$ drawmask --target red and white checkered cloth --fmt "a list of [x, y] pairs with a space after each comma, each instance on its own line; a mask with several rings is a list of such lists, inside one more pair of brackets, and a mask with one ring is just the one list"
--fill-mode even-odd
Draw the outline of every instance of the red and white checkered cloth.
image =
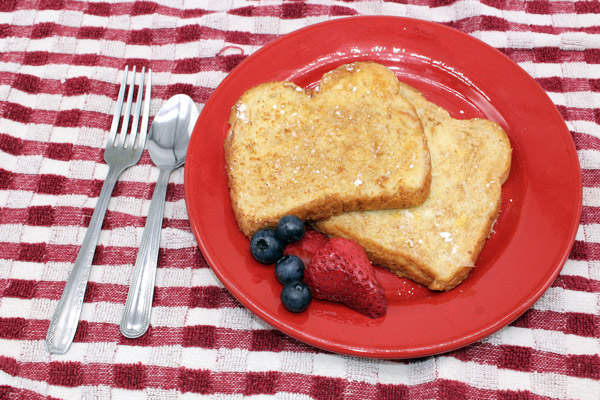
[[[0, 399], [79, 398], [94, 399], [122, 398], [131, 399], [221, 398], [350, 399], [463, 399], [600, 399], [600, 4], [596, 1], [508, 1], [439, 0], [395, 1], [168, 0], [142, 1], [0, 0]], [[106, 173], [103, 152], [123, 68], [127, 64], [153, 68], [152, 116], [171, 94], [187, 93], [201, 106], [224, 77], [242, 59], [275, 38], [312, 23], [353, 15], [398, 15], [438, 22], [471, 34], [504, 52], [535, 78], [562, 112], [575, 142], [583, 171], [583, 216], [574, 249], [556, 282], [528, 312], [499, 332], [468, 347], [439, 356], [407, 361], [383, 361], [330, 354], [299, 342], [271, 328], [238, 303], [217, 280], [197, 247], [187, 219], [183, 190], [183, 169], [174, 172], [169, 184], [151, 330], [138, 340], [123, 339], [118, 326], [158, 170], [145, 153], [140, 163], [124, 172], [112, 196], [97, 250], [76, 340], [66, 355], [50, 355], [44, 348], [49, 322], [78, 251]]]

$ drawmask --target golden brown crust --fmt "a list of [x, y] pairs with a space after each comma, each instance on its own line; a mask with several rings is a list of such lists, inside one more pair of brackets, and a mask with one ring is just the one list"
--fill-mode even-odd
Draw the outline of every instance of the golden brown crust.
[[[249, 237], [257, 230], [266, 226], [274, 226], [280, 218], [287, 214], [293, 214], [304, 220], [324, 219], [347, 211], [401, 208], [422, 204], [428, 196], [431, 179], [431, 162], [421, 122], [412, 104], [398, 95], [399, 83], [391, 71], [376, 63], [354, 63], [342, 66], [324, 75], [317, 90], [313, 92], [301, 89], [289, 82], [272, 82], [259, 85], [243, 94], [230, 113], [229, 122], [231, 127], [224, 144], [227, 175], [233, 211], [241, 231]], [[279, 124], [278, 115], [266, 112], [272, 107], [280, 107], [282, 116], [299, 110], [315, 98], [319, 99], [323, 112], [306, 114], [305, 119], [330, 119], [330, 124], [314, 124], [324, 129], [330, 128], [332, 133], [322, 131], [308, 138], [320, 142], [317, 151], [328, 146], [322, 139], [329, 134], [337, 140], [333, 145], [343, 147], [329, 150], [340, 153], [337, 160], [328, 159], [321, 161], [315, 157], [304, 165], [315, 165], [314, 170], [322, 175], [326, 169], [331, 176], [328, 180], [319, 181], [317, 176], [302, 175], [292, 176], [289, 168], [279, 175], [274, 170], [282, 165], [271, 161], [283, 154], [288, 141], [296, 146], [304, 143], [291, 137], [295, 135], [293, 123]], [[372, 132], [360, 133], [356, 127], [368, 127], [369, 109], [355, 110], [359, 94], [365, 102], [389, 106], [389, 118], [393, 118], [394, 123], [376, 120]], [[409, 152], [399, 147], [393, 148], [393, 157], [378, 153], [380, 148], [388, 144], [390, 134], [397, 134], [399, 144], [406, 140]], [[382, 157], [373, 161], [352, 159], [357, 149], [365, 145], [366, 134], [373, 136], [366, 154]], [[360, 173], [346, 184], [339, 184], [340, 189], [330, 189], [340, 177], [348, 181], [349, 171], [356, 168], [357, 163], [362, 163], [365, 174]], [[331, 117], [334, 112], [339, 115], [346, 113], [351, 121], [341, 123]], [[295, 196], [294, 200], [280, 207], [273, 206], [282, 202], [282, 198]], [[368, 176], [371, 170], [384, 170], [388, 171], [372, 177]], [[386, 134], [379, 135], [380, 125], [385, 125]], [[349, 140], [342, 139], [334, 132], [342, 132]], [[338, 96], [328, 95], [335, 90], [343, 94]], [[262, 191], [254, 190], [253, 185], [260, 186]], [[389, 133], [389, 126], [397, 131]], [[408, 160], [411, 154], [415, 164]], [[350, 90], [346, 85], [356, 85]], [[255, 136], [249, 136], [250, 129]]]
[[401, 83], [401, 93], [414, 104], [421, 119], [430, 145], [433, 177], [430, 196], [422, 205], [405, 210], [393, 210], [353, 212], [312, 223], [315, 228], [329, 235], [347, 237], [358, 241], [363, 246], [374, 263], [387, 268], [400, 276], [409, 278], [434, 290], [449, 290], [457, 286], [468, 276], [479, 256], [500, 210], [501, 196], [501, 186], [508, 178], [511, 162], [511, 150], [508, 135], [495, 123], [482, 119], [461, 121], [450, 118], [446, 111], [429, 102], [418, 92], [409, 86]]

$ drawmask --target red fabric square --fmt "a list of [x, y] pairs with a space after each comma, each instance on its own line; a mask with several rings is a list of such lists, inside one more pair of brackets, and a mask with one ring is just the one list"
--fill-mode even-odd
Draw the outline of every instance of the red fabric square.
[[78, 325], [73, 341], [76, 342], [84, 342], [86, 341], [89, 329], [88, 325], [88, 321], [80, 320], [82, 321], [79, 321]]
[[0, 24], [0, 38], [4, 38], [10, 36], [11, 28], [12, 27], [8, 24]]
[[39, 3], [39, 9], [44, 10], [46, 9], [59, 10], [63, 8], [64, 4], [63, 0], [40, 0]]
[[190, 296], [189, 307], [215, 308], [219, 307], [220, 301], [222, 294], [222, 289], [218, 287], [214, 286], [207, 286], [205, 287], [192, 287]]
[[274, 394], [276, 390], [276, 386], [278, 375], [278, 373], [274, 371], [267, 372], [249, 372], [246, 376], [245, 385], [244, 395], [265, 394]]
[[175, 72], [187, 74], [192, 73], [196, 73], [201, 71], [201, 58], [187, 58], [185, 59], [181, 59], [177, 61], [175, 68]]
[[12, 12], [15, 8], [17, 1], [18, 0], [3, 0], [1, 1], [0, 2], [0, 12]]
[[18, 317], [12, 318], [0, 318], [0, 338], [7, 339], [22, 339], [25, 335], [25, 330], [27, 325], [27, 321], [23, 318]]
[[579, 260], [586, 260], [587, 258], [587, 246], [585, 242], [576, 240], [572, 249], [569, 256], [570, 259]]
[[19, 370], [19, 365], [15, 359], [3, 356], [0, 356], [0, 370], [1, 370], [12, 376], [16, 376], [18, 374]]
[[592, 282], [592, 281], [584, 277], [578, 276], [574, 276], [564, 275], [557, 278], [553, 284], [553, 287], [562, 287], [566, 289], [580, 291], [591, 292], [595, 291]]
[[192, 98], [194, 98], [194, 86], [191, 84], [176, 83], [176, 84], [169, 85], [167, 88], [168, 97], [170, 98], [172, 96], [176, 94], [185, 94], [191, 97]]
[[41, 175], [39, 179], [37, 189], [38, 193], [51, 194], [62, 194], [65, 178], [64, 176], [47, 174], [45, 175]]
[[5, 385], [0, 385], [0, 399], [3, 400], [11, 400], [15, 397], [11, 397], [12, 392], [13, 394], [13, 389], [11, 386]]
[[[102, 180], [97, 179], [95, 180], [91, 180], [89, 183], [90, 187], [89, 192], [89, 196], [92, 197], [99, 197], [104, 181]], [[89, 225], [89, 219], [90, 219], [92, 215], [90, 211], [89, 216], [89, 217], [85, 223], [85, 227]], [[114, 191], [113, 193], [113, 198], [114, 196]], [[93, 209], [89, 209], [92, 210], [93, 212]]]
[[330, 10], [330, 15], [335, 16], [355, 15], [358, 13], [354, 9], [337, 5], [333, 5]]
[[596, 355], [570, 355], [567, 359], [567, 367], [570, 375], [582, 378], [600, 379], [600, 356]]
[[531, 0], [533, 1], [528, 1], [524, 4], [526, 4], [526, 10], [528, 13], [541, 14], [548, 14], [549, 12], [549, 2], [546, 0]]
[[188, 25], [177, 28], [176, 33], [176, 37], [177, 43], [189, 42], [199, 40], [202, 36], [204, 30], [201, 26], [196, 24], [197, 25]]
[[281, 5], [282, 13], [282, 19], [295, 19], [304, 17], [306, 14], [306, 4], [302, 2], [294, 2], [292, 3], [285, 3]]
[[22, 123], [28, 123], [31, 117], [32, 109], [15, 103], [6, 103], [4, 114], [4, 117], [11, 120]]
[[141, 364], [118, 364], [113, 366], [113, 380], [116, 387], [127, 389], [135, 389], [139, 390], [145, 388], [146, 374], [145, 367]]
[[556, 77], [553, 77], [549, 78], [541, 78], [537, 79], [538, 84], [545, 90], [548, 91], [555, 91], [562, 92], [563, 90], [562, 82], [561, 78]]
[[[225, 33], [225, 41], [231, 43], [250, 45], [256, 42], [254, 37], [247, 32], [237, 31], [229, 31]], [[231, 46], [234, 47], [236, 46]]]
[[7, 288], [4, 293], [4, 297], [13, 297], [25, 299], [32, 299], [34, 295], [36, 287], [36, 282], [31, 280], [11, 280]]
[[467, 386], [463, 383], [458, 381], [444, 380], [439, 381], [439, 398], [447, 400], [464, 400], [468, 399], [467, 394]]
[[143, 15], [154, 14], [158, 8], [158, 4], [153, 2], [143, 1], [136, 1], [133, 5], [132, 15]]
[[89, 2], [88, 7], [86, 12], [89, 14], [100, 16], [109, 16], [110, 14], [110, 4], [108, 3], [90, 3]]
[[214, 348], [215, 346], [216, 332], [215, 334], [216, 329], [214, 326], [204, 325], [199, 325], [195, 326], [188, 326], [184, 327], [183, 334], [183, 347], [191, 347]]
[[0, 134], [0, 150], [13, 155], [20, 155], [22, 150], [22, 139], [5, 134]]
[[209, 268], [209, 267], [203, 255], [199, 249], [195, 248], [194, 250], [193, 248], [193, 253], [192, 257], [193, 259], [193, 263], [192, 268]]
[[51, 226], [54, 222], [54, 209], [50, 206], [33, 206], [28, 208], [28, 213], [27, 224], [35, 226]]
[[481, 17], [481, 24], [485, 29], [486, 30], [497, 30], [506, 31], [507, 29], [507, 21], [502, 18], [497, 17], [493, 16], [485, 16], [485, 15]]
[[179, 383], [178, 381], [179, 390], [183, 393], [189, 392], [206, 394], [211, 392], [211, 380], [210, 371], [206, 370], [194, 370], [185, 368], [181, 368], [179, 372]]
[[59, 160], [66, 161], [70, 160], [73, 152], [73, 143], [49, 143], [47, 148], [46, 155], [49, 158]]
[[54, 361], [49, 364], [49, 372], [48, 383], [52, 385], [56, 385], [70, 387], [79, 386], [83, 384], [83, 376], [80, 363], [74, 362], [62, 362]]
[[56, 117], [55, 124], [56, 126], [65, 127], [77, 127], [79, 124], [79, 120], [81, 111], [76, 109], [66, 110], [58, 112]]
[[20, 251], [18, 259], [19, 261], [36, 262], [43, 262], [45, 255], [45, 251], [46, 243], [20, 243]]
[[600, 92], [600, 79], [589, 79], [589, 83], [592, 90]]
[[31, 33], [31, 37], [34, 39], [44, 38], [52, 35], [55, 27], [55, 23], [51, 22], [47, 22], [45, 23], [39, 23], [34, 26]]
[[49, 54], [47, 53], [49, 52], [36, 51], [38, 52], [31, 52], [25, 53], [24, 59], [23, 63], [27, 65], [43, 65], [47, 64]]
[[128, 43], [131, 44], [144, 45], [148, 45], [152, 44], [153, 37], [153, 33], [151, 29], [144, 29], [140, 30], [135, 30], [130, 32], [129, 37]]
[[[93, 265], [100, 265], [104, 264], [104, 259], [105, 247], [102, 245], [98, 245], [96, 248], [92, 262]], [[89, 225], [89, 219], [88, 219], [86, 227]]]
[[222, 67], [225, 72], [229, 72], [231, 71], [241, 62], [248, 56], [244, 54], [232, 54], [230, 55], [226, 55], [219, 58], [219, 60], [222, 65]]
[[[120, 335], [120, 344], [131, 346], [141, 346], [146, 347], [152, 345], [153, 332], [153, 328], [151, 324], [145, 334], [137, 338], [132, 339], [124, 337], [125, 336]], [[125, 301], [125, 299], [122, 300]]]
[[41, 82], [40, 78], [32, 75], [22, 74], [17, 74], [13, 82], [13, 87], [19, 90], [24, 91], [30, 93], [38, 93], [40, 86]]
[[377, 383], [377, 399], [382, 400], [397, 400], [408, 399], [408, 390], [405, 385], [383, 384]]
[[252, 337], [251, 350], [256, 351], [274, 351], [276, 352], [281, 351], [282, 345], [282, 335], [279, 331], [273, 330], [256, 330], [252, 332]]
[[77, 37], [81, 39], [99, 39], [103, 37], [105, 33], [106, 29], [102, 27], [81, 27], [78, 32]]
[[[132, 69], [132, 66], [136, 66], [136, 73], [140, 73], [143, 67], [145, 67], [147, 72], [150, 67], [150, 63], [148, 59], [136, 58], [128, 58], [123, 61], [122, 70], [123, 68], [124, 70], [125, 66], [129, 66], [130, 70]], [[117, 94], [119, 89], [119, 88], [116, 84], [114, 87], [115, 93], [115, 98]], [[109, 122], [109, 127], [110, 125], [110, 120]], [[134, 98], [136, 97], [134, 94]]]
[[96, 65], [98, 56], [95, 54], [82, 54], [78, 55], [75, 55], [72, 60], [73, 65], [79, 65], [92, 66]]
[[344, 390], [344, 381], [340, 378], [334, 378], [318, 376], [313, 376], [312, 383], [310, 391], [310, 395], [316, 400], [337, 400], [342, 398]]
[[575, 8], [576, 13], [583, 14], [596, 14], [600, 13], [600, 4], [596, 1], [577, 1], [579, 2], [574, 2]]
[[8, 171], [0, 168], [0, 189], [8, 189], [12, 180], [13, 174], [11, 171]]
[[188, 18], [195, 18], [203, 16], [213, 12], [213, 11], [206, 10], [202, 9], [185, 9], [187, 10], [183, 10], [183, 12], [181, 16], [181, 18], [187, 19]]
[[94, 282], [88, 282], [85, 293], [84, 298], [84, 302], [94, 302], [99, 300], [96, 298], [97, 288], [97, 284]]
[[534, 49], [534, 53], [535, 61], [541, 63], [555, 63], [560, 62], [561, 58], [561, 49], [554, 47], [542, 47]]
[[89, 90], [90, 85], [88, 77], [77, 77], [70, 79], [66, 80], [63, 89], [64, 93], [68, 96], [79, 95], [87, 93]]
[[499, 367], [504, 368], [521, 371], [531, 371], [531, 348], [524, 347], [518, 346], [513, 346], [507, 345], [505, 346], [501, 346], [501, 354], [498, 361], [499, 363]]
[[245, 7], [237, 8], [229, 11], [228, 13], [233, 15], [244, 16], [252, 16], [254, 12], [255, 7], [253, 6], [247, 6]]

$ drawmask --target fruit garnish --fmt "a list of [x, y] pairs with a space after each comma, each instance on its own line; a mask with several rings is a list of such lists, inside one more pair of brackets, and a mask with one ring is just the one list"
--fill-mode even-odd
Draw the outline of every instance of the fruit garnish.
[[329, 238], [325, 235], [311, 229], [307, 229], [302, 239], [298, 242], [286, 245], [284, 252], [285, 255], [295, 255], [301, 259], [307, 268], [313, 256], [323, 245], [328, 242]]
[[263, 228], [256, 232], [252, 237], [250, 243], [250, 251], [255, 260], [264, 264], [272, 264], [282, 257], [285, 246], [274, 229], [268, 228]]
[[341, 303], [371, 318], [378, 318], [385, 314], [387, 306], [385, 292], [381, 284], [377, 281], [373, 267], [364, 249], [355, 241], [343, 238], [332, 238], [319, 248], [315, 253], [305, 271], [304, 279], [310, 288], [315, 298]]
[[284, 243], [293, 243], [301, 240], [305, 233], [305, 226], [302, 220], [295, 216], [291, 215], [286, 215], [279, 220], [277, 226], [277, 232]]
[[276, 261], [275, 268], [275, 274], [277, 279], [281, 284], [285, 284], [294, 282], [299, 281], [303, 278], [305, 268], [304, 264], [301, 259], [293, 255], [285, 255]]
[[312, 299], [311, 291], [307, 284], [297, 280], [296, 282], [288, 283], [283, 287], [281, 294], [281, 300], [284, 307], [290, 311], [295, 312], [301, 312], [307, 309]]

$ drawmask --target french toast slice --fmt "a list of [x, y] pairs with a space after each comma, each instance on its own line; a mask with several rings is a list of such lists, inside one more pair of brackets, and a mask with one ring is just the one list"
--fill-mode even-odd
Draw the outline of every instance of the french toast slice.
[[380, 64], [369, 62], [357, 62], [341, 66], [323, 75], [315, 90], [301, 88], [290, 82], [272, 82], [259, 85], [245, 92], [233, 107], [229, 118], [230, 128], [225, 141], [226, 170], [233, 210], [240, 229], [248, 237], [261, 228], [275, 225], [283, 215], [292, 214], [304, 220], [323, 219], [346, 211], [411, 207], [423, 203], [430, 192], [430, 156], [422, 125], [412, 104], [399, 95], [400, 84], [393, 72]]
[[499, 212], [501, 201], [501, 187], [508, 177], [510, 170], [512, 149], [507, 135], [496, 123], [483, 119], [461, 120], [454, 119], [442, 108], [430, 102], [416, 90], [405, 84], [401, 84], [400, 93], [413, 104], [423, 123], [431, 154], [432, 176], [430, 196], [421, 206], [399, 210], [385, 210], [347, 213], [314, 223], [315, 228], [329, 235], [346, 237], [357, 240], [366, 250], [373, 263], [387, 268], [401, 277], [407, 277], [434, 290], [450, 290], [465, 279], [477, 260]]

